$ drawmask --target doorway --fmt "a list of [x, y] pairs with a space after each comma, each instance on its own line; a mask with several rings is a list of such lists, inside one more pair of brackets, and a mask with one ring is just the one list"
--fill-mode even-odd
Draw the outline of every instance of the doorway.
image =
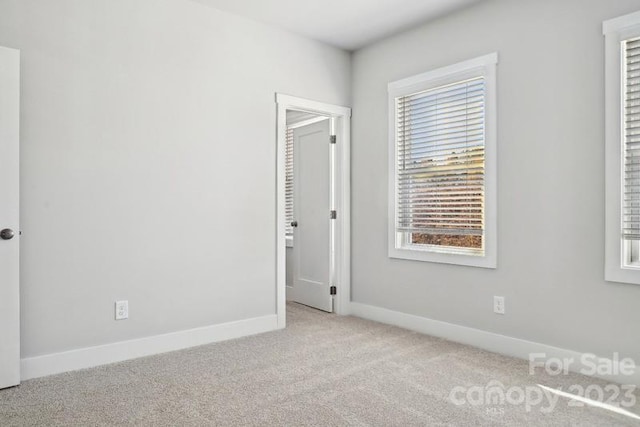
[[277, 110], [277, 280], [276, 292], [277, 300], [278, 328], [286, 327], [286, 299], [291, 300], [326, 311], [341, 314], [348, 314], [350, 295], [350, 127], [351, 109], [280, 94], [276, 94]]

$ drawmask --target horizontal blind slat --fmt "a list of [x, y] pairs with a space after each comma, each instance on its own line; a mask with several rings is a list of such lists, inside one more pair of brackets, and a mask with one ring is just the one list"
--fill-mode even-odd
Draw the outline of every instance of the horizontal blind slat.
[[293, 203], [293, 176], [294, 172], [293, 165], [294, 136], [293, 129], [287, 128], [286, 133], [285, 156], [285, 232], [286, 236], [293, 236], [293, 227], [290, 225], [293, 220], [293, 212], [294, 208]]
[[625, 79], [624, 102], [624, 113], [623, 134], [624, 156], [623, 170], [624, 181], [622, 203], [623, 214], [621, 232], [624, 239], [640, 239], [640, 39], [624, 40], [624, 75]]
[[396, 229], [401, 232], [459, 235], [483, 235], [484, 217], [484, 78], [480, 77], [436, 89], [402, 97], [396, 99], [396, 153], [397, 157], [396, 212]]

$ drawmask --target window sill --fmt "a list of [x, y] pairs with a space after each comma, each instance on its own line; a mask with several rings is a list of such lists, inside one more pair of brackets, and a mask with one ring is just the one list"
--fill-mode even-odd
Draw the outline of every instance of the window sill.
[[443, 251], [437, 251], [426, 249], [420, 249], [413, 247], [403, 247], [399, 248], [389, 248], [389, 258], [419, 261], [459, 265], [492, 269], [498, 268], [495, 257], [487, 255], [455, 253]]
[[640, 269], [636, 267], [628, 267], [630, 266], [623, 267], [619, 266], [613, 267], [608, 266], [605, 270], [605, 281], [612, 282], [631, 284], [636, 285], [640, 285]]

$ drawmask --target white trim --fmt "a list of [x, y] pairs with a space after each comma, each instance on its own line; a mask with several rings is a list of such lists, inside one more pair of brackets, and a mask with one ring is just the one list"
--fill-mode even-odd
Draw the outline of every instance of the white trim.
[[607, 35], [614, 32], [619, 32], [633, 26], [637, 25], [640, 21], [640, 10], [629, 14], [614, 18], [604, 21], [602, 27], [603, 35]]
[[286, 235], [286, 247], [289, 248], [293, 248], [294, 246], [294, 241], [293, 236], [288, 235], [287, 237]]
[[[495, 52], [461, 62], [429, 71], [416, 75], [392, 82], [388, 83], [388, 90], [393, 93], [406, 91], [406, 93], [410, 93], [414, 91], [416, 86], [420, 86], [426, 82], [433, 82], [443, 78], [446, 79], [452, 74], [456, 74], [477, 68], [483, 68], [489, 65], [496, 65], [498, 62], [498, 53]], [[429, 85], [435, 86], [433, 83]]]
[[337, 250], [335, 257], [337, 294], [334, 298], [334, 311], [339, 315], [349, 315], [350, 301], [350, 145], [350, 127], [351, 109], [347, 107], [324, 103], [282, 94], [276, 93], [275, 99], [277, 106], [277, 130], [276, 134], [277, 148], [277, 173], [276, 216], [277, 220], [276, 231], [276, 311], [278, 319], [278, 328], [284, 328], [286, 324], [286, 248], [285, 225], [286, 218], [285, 211], [285, 158], [286, 110], [299, 110], [335, 118], [338, 123], [336, 134], [337, 138], [336, 151], [335, 183], [336, 187], [336, 204], [335, 209], [339, 212], [335, 221], [335, 235]]
[[[485, 268], [497, 268], [497, 193], [497, 71], [498, 53], [489, 54], [390, 83], [388, 85], [388, 118], [389, 122], [388, 151], [388, 257], [393, 258], [452, 264]], [[478, 76], [483, 76], [485, 80], [485, 214], [484, 255], [473, 255], [465, 254], [461, 251], [448, 253], [444, 250], [431, 250], [407, 246], [399, 246], [396, 229], [396, 182], [397, 178], [395, 99], [402, 96]]]
[[624, 256], [624, 242], [622, 238], [622, 161], [623, 157], [622, 130], [623, 123], [622, 118], [623, 99], [622, 95], [623, 61], [621, 41], [630, 38], [640, 35], [640, 12], [630, 14], [603, 22], [603, 31], [605, 35], [605, 96], [604, 100], [605, 122], [605, 262], [604, 275], [606, 281], [635, 284], [640, 284], [640, 271], [636, 268], [623, 266]]
[[277, 315], [268, 315], [259, 317], [197, 328], [176, 332], [137, 339], [90, 347], [33, 357], [21, 359], [21, 379], [25, 380], [65, 372], [88, 368], [101, 365], [193, 347], [241, 337], [277, 330]]
[[[574, 363], [568, 367], [574, 372], [581, 373], [581, 370], [589, 367], [583, 363], [581, 358], [584, 353], [498, 334], [477, 329], [453, 324], [364, 304], [351, 302], [351, 313], [355, 316], [411, 330], [425, 334], [476, 347], [493, 352], [509, 356], [528, 360], [531, 353], [545, 353], [548, 358], [573, 359]], [[622, 384], [632, 384], [640, 386], [640, 367], [636, 367], [634, 375], [629, 376], [619, 375], [596, 375], [595, 377]], [[598, 359], [613, 363], [610, 359], [604, 358]]]
[[327, 120], [331, 118], [328, 116], [318, 116], [316, 117], [315, 117], [298, 122], [292, 124], [288, 124], [287, 127], [289, 129], [295, 129], [313, 124]]
[[[276, 93], [276, 103], [280, 104], [287, 107], [287, 109], [296, 110], [313, 113], [321, 115], [336, 116], [342, 116], [351, 117], [351, 108], [337, 105], [320, 102], [278, 93]], [[285, 124], [286, 122], [286, 116], [285, 118]]]

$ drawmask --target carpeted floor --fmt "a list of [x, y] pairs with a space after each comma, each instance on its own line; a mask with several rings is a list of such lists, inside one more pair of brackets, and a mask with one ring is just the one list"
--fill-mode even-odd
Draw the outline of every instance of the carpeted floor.
[[[560, 396], [552, 410], [546, 399], [528, 409], [524, 403], [518, 403], [518, 390], [539, 390], [538, 384], [566, 391], [572, 385], [604, 387], [606, 382], [576, 375], [550, 377], [542, 374], [529, 376], [527, 362], [502, 356], [401, 329], [356, 318], [330, 315], [296, 304], [288, 304], [288, 328], [284, 330], [80, 371], [27, 381], [18, 387], [0, 391], [0, 426], [43, 425], [69, 425], [90, 426], [131, 424], [142, 425], [292, 426], [307, 425], [327, 426], [338, 425], [369, 426], [458, 425], [640, 425], [638, 403], [625, 414], [590, 406], [570, 406], [580, 403]], [[507, 403], [487, 404], [482, 389], [497, 384], [490, 381], [499, 381], [509, 391]], [[525, 401], [535, 404], [537, 392]], [[465, 387], [450, 396], [455, 387]], [[475, 386], [475, 392], [465, 392]]]

